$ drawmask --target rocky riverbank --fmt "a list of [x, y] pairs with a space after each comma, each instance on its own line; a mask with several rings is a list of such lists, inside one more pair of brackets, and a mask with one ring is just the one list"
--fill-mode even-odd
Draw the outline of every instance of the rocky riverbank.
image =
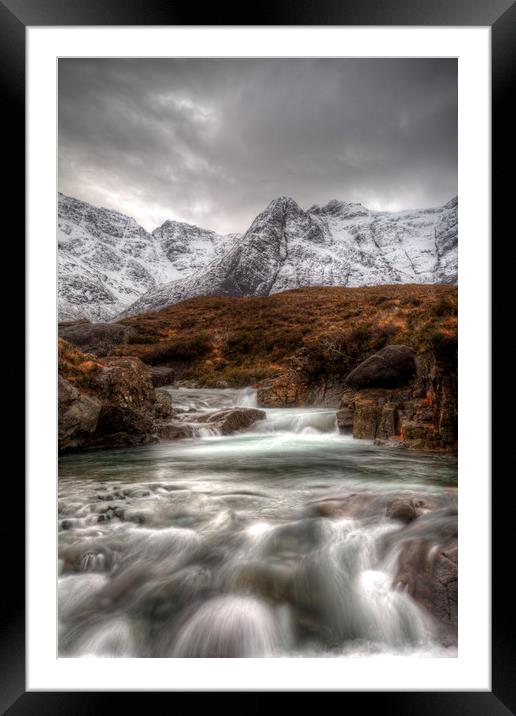
[[156, 442], [160, 439], [179, 439], [205, 433], [231, 434], [245, 429], [265, 416], [264, 411], [246, 407], [234, 407], [202, 413], [174, 408], [169, 392], [155, 386], [164, 384], [165, 379], [173, 380], [173, 373], [166, 367], [160, 370], [147, 366], [137, 357], [101, 357], [83, 353], [60, 337], [59, 342], [58, 410], [58, 443], [60, 452], [91, 448], [126, 447]]
[[[170, 384], [203, 387], [232, 388], [248, 385], [257, 388], [258, 406], [267, 408], [319, 406], [338, 408], [338, 426], [344, 432], [392, 446], [402, 446], [416, 449], [454, 451], [457, 443], [457, 292], [454, 286], [385, 286], [362, 289], [326, 288], [301, 289], [259, 298], [202, 297], [177, 304], [157, 313], [137, 316], [119, 323], [68, 322], [60, 325], [60, 337], [85, 355], [81, 363], [91, 365], [79, 382], [62, 375], [82, 396], [62, 383], [64, 433], [71, 431], [77, 412], [82, 416], [75, 430], [81, 437], [64, 437], [67, 448], [83, 445], [138, 444], [151, 440], [191, 436], [192, 427], [183, 415], [171, 420], [171, 408], [166, 406], [167, 398], [154, 389]], [[139, 385], [126, 400], [127, 385], [116, 399], [107, 390], [107, 374], [111, 381]]]
[[301, 371], [289, 371], [275, 380], [267, 381], [258, 386], [258, 403], [263, 406], [284, 407], [311, 404], [316, 401], [320, 404], [338, 406], [337, 423], [342, 433], [351, 433], [356, 439], [373, 439], [379, 444], [417, 449], [455, 451], [457, 446], [457, 380], [454, 358], [444, 352], [419, 357], [412, 348], [402, 345], [391, 345], [370, 356], [346, 375], [330, 384], [311, 386]]

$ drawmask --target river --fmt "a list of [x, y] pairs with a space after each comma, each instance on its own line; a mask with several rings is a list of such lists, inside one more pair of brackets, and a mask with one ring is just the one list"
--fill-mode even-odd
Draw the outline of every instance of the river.
[[[457, 463], [455, 458], [383, 447], [336, 432], [335, 410], [314, 408], [268, 409], [265, 418], [242, 433], [222, 437], [203, 427], [196, 437], [135, 448], [85, 452], [59, 458], [59, 655], [65, 656], [134, 657], [183, 657], [366, 656], [390, 654], [430, 656], [456, 656], [456, 647], [445, 640], [434, 622], [403, 588], [392, 587], [400, 548], [395, 536], [405, 527], [399, 521], [387, 518], [384, 510], [392, 499], [407, 495], [429, 500], [443, 507], [456, 503]], [[176, 409], [206, 411], [237, 405], [250, 406], [257, 404], [254, 390], [194, 390], [169, 388]], [[341, 499], [351, 499], [352, 512], [332, 514], [331, 508]]]

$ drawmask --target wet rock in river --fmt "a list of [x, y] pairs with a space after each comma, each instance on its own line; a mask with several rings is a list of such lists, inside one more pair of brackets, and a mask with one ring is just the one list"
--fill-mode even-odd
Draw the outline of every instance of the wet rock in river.
[[371, 493], [362, 493], [358, 494], [352, 493], [352, 494], [340, 497], [334, 497], [321, 500], [316, 503], [312, 506], [312, 513], [318, 516], [334, 518], [345, 517], [354, 519], [364, 517], [369, 510], [368, 509], [376, 497]]
[[232, 580], [232, 587], [241, 592], [247, 592], [277, 603], [291, 602], [294, 596], [295, 576], [294, 570], [285, 566], [262, 562], [245, 564]]
[[416, 500], [400, 498], [395, 500], [389, 504], [386, 510], [386, 516], [392, 519], [400, 520], [401, 522], [408, 523], [415, 519], [422, 514], [422, 509], [424, 506], [424, 502], [420, 500]]
[[458, 559], [457, 514], [456, 507], [448, 506], [423, 515], [400, 530], [388, 536], [387, 544], [395, 547], [399, 552], [396, 575], [393, 581], [393, 587], [403, 586], [414, 600], [428, 611], [441, 626], [449, 636], [456, 639], [458, 590]]
[[157, 434], [161, 440], [174, 440], [194, 437], [194, 432], [191, 426], [187, 424], [178, 422], [163, 422], [156, 425]]
[[182, 609], [187, 605], [206, 597], [211, 587], [212, 578], [209, 570], [196, 564], [184, 568], [171, 575], [166, 573], [162, 574], [156, 573], [155, 578], [143, 587], [132, 608], [137, 613], [152, 618], [161, 618], [166, 617]]
[[300, 520], [286, 525], [277, 527], [265, 536], [263, 544], [263, 555], [276, 557], [280, 556], [290, 556], [295, 557], [309, 552], [315, 548], [320, 543], [324, 533], [324, 529], [323, 520], [311, 519]]
[[228, 435], [246, 429], [256, 422], [266, 417], [265, 411], [253, 408], [236, 407], [218, 411], [205, 416], [200, 416], [198, 419], [200, 423], [206, 424], [216, 428], [218, 432], [223, 435]]

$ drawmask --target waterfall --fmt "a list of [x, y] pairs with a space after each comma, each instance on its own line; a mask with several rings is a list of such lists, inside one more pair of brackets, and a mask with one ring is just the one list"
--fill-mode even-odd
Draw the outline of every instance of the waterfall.
[[336, 416], [336, 410], [314, 409], [298, 408], [300, 409], [270, 409], [266, 410], [266, 419], [257, 423], [253, 426], [253, 432], [270, 432], [268, 433], [280, 432], [298, 434], [331, 433], [337, 433]]

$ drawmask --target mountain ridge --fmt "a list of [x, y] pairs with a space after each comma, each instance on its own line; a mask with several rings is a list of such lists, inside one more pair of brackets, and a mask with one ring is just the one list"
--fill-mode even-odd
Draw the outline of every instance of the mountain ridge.
[[356, 286], [407, 283], [457, 283], [457, 200], [453, 198], [442, 207], [402, 212], [384, 212], [368, 210], [360, 204], [331, 200], [328, 204], [305, 211], [290, 197], [279, 197], [271, 202], [254, 220], [248, 230], [233, 242], [226, 253], [213, 261], [201, 272], [151, 289], [118, 317], [123, 317], [153, 310], [196, 296], [207, 295], [259, 296], [312, 285], [324, 286], [333, 285]]
[[333, 199], [322, 206], [314, 205], [304, 211], [292, 197], [281, 196], [274, 199], [258, 214], [244, 233], [223, 235], [181, 221], [167, 220], [149, 233], [131, 217], [58, 194], [59, 320], [110, 320], [161, 308], [185, 299], [202, 295], [261, 296], [305, 286], [358, 286], [409, 283], [457, 283], [457, 196], [440, 207], [392, 212], [370, 210], [359, 203]]
[[[177, 280], [187, 273], [198, 270], [210, 256], [216, 256], [226, 241], [233, 241], [234, 235], [225, 236], [184, 222], [165, 221], [150, 234], [131, 217], [110, 209], [96, 207], [86, 202], [58, 193], [58, 276], [59, 320], [74, 320], [80, 318], [95, 320], [109, 320], [126, 308], [148, 290], [173, 279]], [[175, 244], [178, 257], [173, 257]]]

